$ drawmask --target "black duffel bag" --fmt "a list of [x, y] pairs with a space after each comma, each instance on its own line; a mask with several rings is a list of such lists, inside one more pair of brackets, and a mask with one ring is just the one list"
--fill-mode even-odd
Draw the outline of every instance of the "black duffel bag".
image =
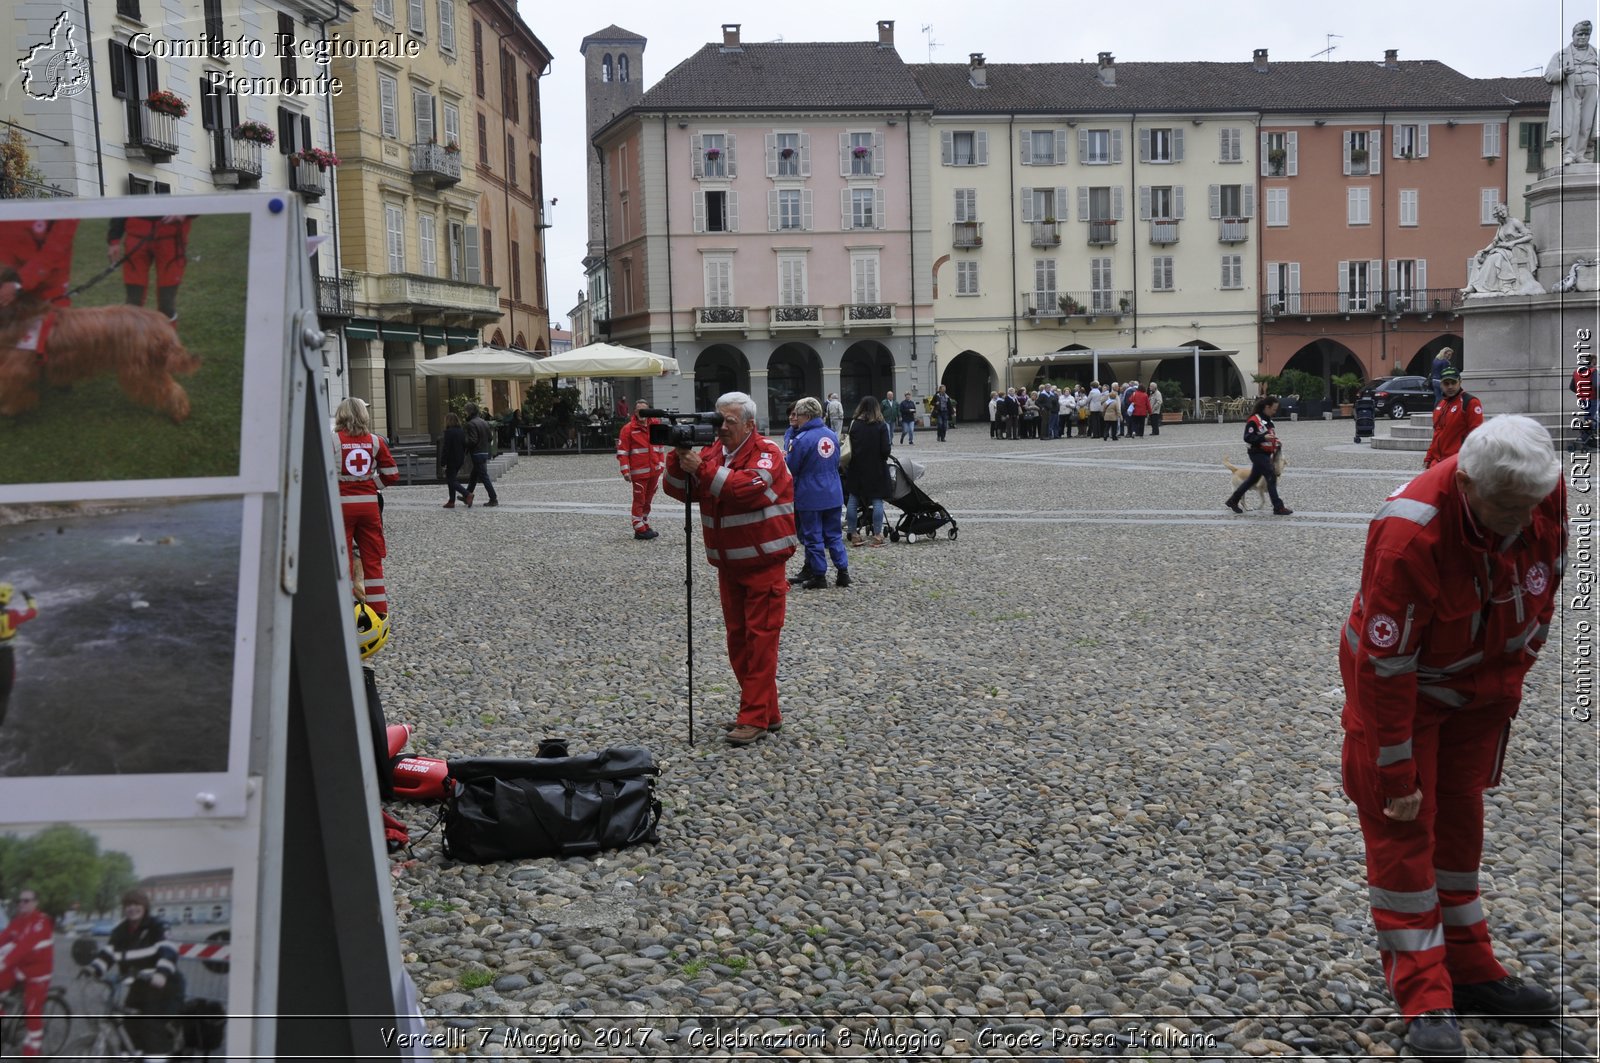
[[531, 759], [469, 759], [449, 761], [443, 844], [445, 854], [452, 859], [477, 863], [537, 857], [586, 855], [645, 842], [656, 843], [661, 804], [654, 792], [659, 770], [648, 750], [637, 747], [614, 747], [596, 753]]

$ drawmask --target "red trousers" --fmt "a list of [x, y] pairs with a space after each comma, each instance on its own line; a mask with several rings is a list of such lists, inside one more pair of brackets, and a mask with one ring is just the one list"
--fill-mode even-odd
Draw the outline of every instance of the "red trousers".
[[347, 547], [353, 561], [358, 550], [368, 605], [379, 615], [387, 615], [388, 603], [383, 574], [383, 562], [386, 552], [381, 513], [374, 496], [345, 496], [341, 500]]
[[636, 532], [648, 529], [652, 502], [661, 479], [661, 473], [657, 472], [649, 476], [641, 476], [636, 473], [631, 481], [632, 493], [632, 508], [631, 512], [633, 527]]
[[[26, 1033], [22, 1042], [21, 1056], [26, 1057], [36, 1057], [42, 1055], [44, 1022], [43, 1012], [52, 977], [47, 975], [26, 978], [24, 982], [23, 999], [24, 1026]], [[10, 992], [19, 980], [24, 980], [24, 976], [15, 970], [8, 968], [0, 971], [0, 995]], [[4, 1011], [0, 1008], [0, 1017], [4, 1016]]]
[[788, 584], [785, 564], [781, 562], [758, 569], [733, 571], [718, 569], [720, 597], [724, 616], [730, 664], [740, 684], [740, 702], [737, 723], [764, 728], [781, 722], [776, 679], [780, 636], [785, 617]]
[[1411, 752], [1421, 778], [1422, 804], [1417, 819], [1404, 823], [1385, 816], [1377, 770], [1358, 731], [1347, 734], [1343, 752], [1343, 786], [1357, 806], [1366, 848], [1369, 894], [1384, 973], [1400, 1012], [1410, 1020], [1429, 1010], [1453, 1007], [1451, 986], [1500, 979], [1507, 973], [1495, 958], [1481, 904], [1478, 877], [1483, 847], [1484, 789], [1498, 784], [1513, 705], [1506, 703], [1446, 711], [1424, 701], [1418, 705]]

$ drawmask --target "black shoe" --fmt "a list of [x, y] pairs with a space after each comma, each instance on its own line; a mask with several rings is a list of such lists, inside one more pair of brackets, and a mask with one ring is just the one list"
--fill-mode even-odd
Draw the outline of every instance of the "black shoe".
[[800, 585], [802, 589], [808, 590], [815, 589], [825, 589], [828, 585], [824, 574], [814, 574], [806, 577]]
[[796, 586], [804, 583], [814, 577], [808, 568], [804, 568], [799, 572], [787, 577], [787, 581], [790, 586]]
[[634, 536], [635, 540], [650, 540], [659, 537], [659, 533], [653, 529], [646, 528], [646, 529], [634, 532]]
[[1426, 1012], [1409, 1023], [1404, 1044], [1418, 1057], [1461, 1059], [1465, 1054], [1465, 1046], [1455, 1011], [1448, 1009], [1440, 1009]]
[[1457, 984], [1454, 988], [1454, 1003], [1458, 1012], [1468, 1015], [1485, 1015], [1521, 1017], [1546, 1017], [1560, 1015], [1559, 1003], [1552, 993], [1540, 987], [1528, 984], [1518, 977], [1509, 975], [1499, 980], [1466, 984]]
[[1274, 507], [1273, 512], [1274, 515], [1283, 515], [1281, 516], [1293, 515], [1294, 511], [1286, 506], [1280, 505]]
[[850, 586], [852, 582], [848, 570], [838, 570], [836, 576], [835, 587], [844, 588]]
[[500, 504], [497, 499], [492, 499], [485, 503], [485, 508], [492, 508], [496, 507]]
[[1225, 506], [1237, 514], [1243, 514], [1244, 511], [1237, 500], [1231, 497], [1225, 502]]

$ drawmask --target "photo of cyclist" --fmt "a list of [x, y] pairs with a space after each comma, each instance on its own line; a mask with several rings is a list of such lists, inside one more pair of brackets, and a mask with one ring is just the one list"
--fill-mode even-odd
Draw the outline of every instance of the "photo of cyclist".
[[183, 979], [177, 970], [178, 951], [163, 920], [150, 914], [150, 897], [141, 889], [130, 889], [122, 895], [124, 920], [116, 925], [92, 963], [80, 971], [80, 977], [103, 978], [114, 966], [119, 978], [132, 979], [124, 1004], [139, 1015], [124, 1020], [129, 1036], [146, 1060], [164, 1060], [173, 1049], [172, 1021], [179, 1016], [184, 995]]
[[[19, 892], [10, 922], [0, 932], [0, 998], [21, 984], [23, 988], [23, 1010], [25, 1033], [21, 1050], [22, 1057], [36, 1057], [42, 1054], [44, 1031], [43, 1011], [53, 974], [54, 940], [54, 922], [48, 914], [40, 910], [38, 893], [29, 887]], [[5, 1017], [4, 1003], [0, 1001], [0, 1019]]]

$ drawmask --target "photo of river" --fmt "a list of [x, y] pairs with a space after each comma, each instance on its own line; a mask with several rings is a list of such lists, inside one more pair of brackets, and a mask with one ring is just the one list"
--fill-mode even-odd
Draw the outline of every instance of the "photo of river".
[[[15, 668], [8, 696], [0, 692], [0, 776], [89, 775], [216, 772], [227, 770], [237, 619], [243, 502], [230, 498], [0, 508], [0, 584], [10, 584], [13, 637], [0, 643], [0, 670]], [[18, 622], [27, 609], [24, 594], [33, 595], [38, 616]]]

